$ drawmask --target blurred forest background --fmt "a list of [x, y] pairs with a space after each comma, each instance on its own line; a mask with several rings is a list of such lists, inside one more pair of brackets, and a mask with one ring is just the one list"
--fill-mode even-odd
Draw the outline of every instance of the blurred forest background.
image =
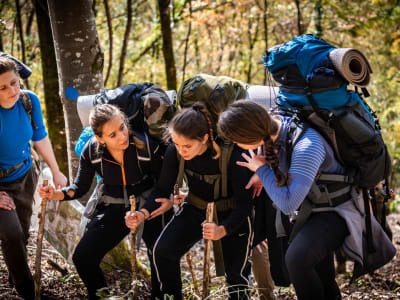
[[[398, 97], [400, 90], [400, 0], [372, 0], [368, 1], [354, 0], [238, 0], [234, 1], [218, 0], [152, 0], [95, 0], [90, 2], [104, 59], [103, 71], [104, 87], [112, 89], [123, 84], [150, 81], [158, 84], [165, 89], [177, 89], [184, 80], [200, 72], [215, 75], [226, 75], [255, 84], [268, 84], [266, 70], [262, 63], [262, 57], [266, 49], [276, 44], [285, 42], [298, 35], [305, 33], [315, 34], [338, 47], [350, 47], [362, 50], [369, 60], [373, 68], [372, 81], [369, 87], [371, 97], [367, 99], [372, 108], [378, 112], [384, 136], [391, 153], [396, 174], [399, 170], [400, 149], [396, 147], [400, 140], [400, 101]], [[55, 61], [43, 65], [42, 58], [49, 59], [45, 47], [52, 47], [51, 30], [45, 23], [48, 12], [47, 2], [42, 0], [0, 0], [0, 50], [13, 55], [32, 68], [33, 74], [24, 86], [36, 92], [44, 102], [43, 107], [47, 112], [47, 119], [51, 138], [58, 152], [65, 152], [63, 141], [65, 132], [57, 89], [45, 94], [44, 77], [46, 73], [57, 83], [57, 66]], [[50, 39], [41, 43], [39, 37], [50, 33]], [[58, 153], [58, 159], [63, 158], [67, 162], [65, 154]], [[59, 105], [58, 111], [52, 108]]]

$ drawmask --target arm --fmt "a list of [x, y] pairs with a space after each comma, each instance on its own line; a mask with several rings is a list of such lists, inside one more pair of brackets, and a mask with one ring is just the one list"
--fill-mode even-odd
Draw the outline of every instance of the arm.
[[167, 149], [165, 155], [162, 166], [161, 171], [160, 177], [154, 189], [150, 195], [146, 200], [146, 202], [143, 208], [147, 210], [153, 217], [157, 214], [156, 210], [160, 207], [159, 203], [172, 205], [169, 199], [170, 195], [173, 191], [174, 184], [178, 175], [178, 169], [179, 163], [178, 161], [176, 149], [174, 144], [171, 144]]
[[264, 187], [271, 199], [279, 208], [283, 213], [288, 214], [292, 213], [297, 210], [307, 195], [318, 171], [325, 158], [326, 153], [319, 135], [313, 131], [308, 130], [296, 145], [293, 150], [291, 161], [291, 165], [289, 170], [290, 182], [289, 186], [278, 187], [276, 184], [275, 176], [271, 168], [267, 165], [263, 165], [256, 170], [256, 174], [260, 177]]
[[65, 187], [67, 183], [67, 179], [60, 171], [57, 163], [55, 157], [55, 156], [49, 139], [47, 135], [46, 137], [39, 141], [34, 142], [34, 145], [38, 152], [43, 158], [50, 168], [53, 176], [53, 181], [56, 188]]
[[67, 179], [59, 170], [59, 168], [55, 158], [54, 153], [43, 122], [43, 118], [39, 98], [32, 92], [28, 91], [29, 96], [32, 102], [32, 117], [36, 126], [33, 130], [32, 140], [36, 149], [50, 167], [53, 177], [53, 182], [57, 188], [61, 187], [65, 187], [67, 183]]

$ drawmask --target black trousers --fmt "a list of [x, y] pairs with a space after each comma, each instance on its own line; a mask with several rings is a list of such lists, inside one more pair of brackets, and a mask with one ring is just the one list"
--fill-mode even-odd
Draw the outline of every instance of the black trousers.
[[36, 166], [33, 164], [31, 168], [25, 175], [13, 182], [0, 182], [0, 191], [6, 192], [14, 201], [16, 209], [11, 211], [0, 209], [0, 236], [2, 253], [9, 272], [10, 278], [18, 293], [25, 299], [34, 299], [34, 285], [31, 273], [27, 261], [27, 257], [26, 246], [28, 242], [29, 234], [30, 221], [32, 214], [32, 209], [33, 199], [38, 177]]
[[345, 238], [349, 233], [345, 221], [340, 215], [335, 212], [323, 212], [312, 214], [305, 224], [290, 244], [285, 257], [287, 267], [290, 279], [294, 286], [297, 296], [299, 300], [311, 300], [315, 299], [324, 300], [332, 300], [341, 299], [341, 294], [338, 286], [335, 280], [335, 272], [333, 255], [335, 250], [343, 244]]
[[[121, 204], [111, 204], [102, 208], [99, 212], [90, 222], [87, 226], [87, 230], [77, 246], [72, 258], [79, 275], [87, 288], [89, 299], [100, 299], [96, 294], [97, 290], [107, 286], [103, 273], [100, 267], [100, 263], [106, 253], [115, 247], [131, 231], [125, 224], [125, 212], [130, 209]], [[147, 247], [151, 269], [152, 295], [152, 299], [155, 299], [155, 295], [159, 294], [159, 285], [156, 275], [155, 277], [152, 255], [152, 248], [163, 227], [163, 215], [156, 218], [145, 222], [144, 229], [142, 237]], [[172, 209], [164, 215], [167, 223], [172, 214]]]
[[[205, 210], [201, 210], [188, 203], [185, 202], [183, 206], [166, 226], [160, 235], [153, 249], [153, 254], [155, 265], [156, 273], [160, 282], [160, 286], [162, 294], [160, 299], [164, 299], [164, 295], [173, 295], [175, 300], [182, 300], [182, 285], [180, 267], [180, 259], [195, 243], [202, 239], [202, 228], [201, 224], [205, 219]], [[240, 226], [237, 231], [221, 239], [223, 251], [225, 270], [225, 274], [229, 292], [229, 299], [249, 299], [248, 290], [251, 267], [249, 261], [249, 257], [251, 246], [252, 230], [250, 217]], [[219, 221], [223, 220], [226, 214], [218, 213]]]

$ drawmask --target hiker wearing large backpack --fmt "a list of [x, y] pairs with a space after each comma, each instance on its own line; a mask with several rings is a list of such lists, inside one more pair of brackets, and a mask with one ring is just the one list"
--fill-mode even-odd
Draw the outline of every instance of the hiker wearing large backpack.
[[[62, 187], [66, 185], [67, 179], [59, 170], [43, 121], [39, 99], [33, 92], [20, 89], [18, 67], [12, 58], [1, 56], [0, 61], [0, 236], [3, 254], [9, 273], [10, 284], [14, 286], [19, 294], [26, 299], [34, 299], [34, 285], [27, 261], [26, 246], [28, 242], [30, 222], [34, 195], [38, 178], [38, 172], [36, 165], [32, 162], [30, 141], [49, 166], [57, 187]], [[25, 69], [22, 75], [29, 76], [29, 72]]]
[[[215, 120], [203, 103], [195, 103], [192, 107], [184, 109], [174, 116], [168, 127], [168, 132], [172, 138], [173, 143], [167, 149], [164, 160], [160, 178], [155, 188], [140, 213], [127, 214], [127, 225], [133, 229], [147, 218], [156, 216], [173, 206], [169, 199], [170, 195], [176, 182], [181, 183], [185, 174], [189, 190], [187, 197], [177, 196], [176, 201], [183, 201], [179, 210], [163, 230], [154, 246], [153, 253], [156, 273], [160, 281], [161, 290], [163, 295], [171, 295], [177, 300], [182, 299], [182, 286], [180, 270], [180, 259], [193, 245], [203, 238], [214, 240], [214, 249], [219, 249], [222, 253], [217, 250], [216, 269], [219, 276], [225, 274], [229, 293], [229, 299], [248, 299], [250, 265], [248, 258], [250, 253], [252, 232], [251, 219], [251, 192], [244, 188], [251, 176], [249, 171], [236, 165], [236, 161], [241, 159], [240, 152], [236, 146], [223, 144], [222, 140], [214, 140], [216, 127]], [[209, 202], [215, 202], [217, 219], [212, 223], [205, 223], [206, 217], [206, 207]], [[223, 159], [229, 159], [225, 170], [221, 169]], [[223, 263], [222, 272], [218, 269]]]
[[[84, 147], [80, 160], [78, 172], [73, 185], [67, 187], [62, 190], [40, 186], [39, 193], [42, 197], [55, 200], [70, 200], [78, 198], [88, 192], [94, 175], [98, 174], [102, 177], [103, 183], [100, 203], [97, 206], [97, 212], [88, 225], [85, 233], [76, 248], [72, 258], [78, 272], [88, 291], [89, 299], [100, 299], [95, 293], [100, 289], [108, 287], [99, 264], [108, 251], [115, 247], [130, 231], [125, 225], [124, 217], [126, 212], [130, 210], [129, 197], [134, 194], [138, 203], [146, 195], [153, 186], [161, 168], [162, 161], [158, 143], [144, 133], [138, 132], [130, 133], [128, 129], [127, 120], [124, 115], [116, 106], [108, 104], [99, 104], [93, 108], [89, 118], [90, 126], [95, 134]], [[151, 248], [163, 227], [164, 215], [145, 222], [143, 237], [146, 244], [152, 271], [152, 299], [157, 295], [159, 286], [154, 272]], [[166, 217], [172, 214], [167, 212]]]
[[[375, 219], [371, 217], [371, 224], [375, 246], [380, 245], [375, 253], [366, 255], [363, 242], [364, 226], [362, 202], [357, 188], [344, 183], [329, 184], [318, 181], [325, 174], [344, 174], [345, 170], [335, 158], [332, 148], [318, 132], [310, 127], [303, 130], [300, 136], [294, 138], [292, 129], [301, 127], [302, 123], [295, 123], [295, 118], [280, 116], [271, 116], [263, 107], [248, 101], [237, 101], [220, 116], [218, 127], [220, 134], [245, 149], [250, 149], [250, 155], [242, 154], [247, 162], [237, 162], [237, 164], [256, 172], [255, 180], [259, 178], [272, 201], [285, 214], [296, 219], [296, 211], [300, 209], [293, 232], [297, 232], [292, 239], [286, 252], [285, 259], [290, 279], [294, 286], [298, 299], [341, 299], [340, 291], [335, 279], [333, 251], [341, 246], [347, 254], [351, 253], [357, 264], [362, 265], [367, 272], [386, 264], [394, 255], [395, 249]], [[252, 151], [265, 144], [265, 155]], [[301, 214], [305, 210], [310, 214]]]

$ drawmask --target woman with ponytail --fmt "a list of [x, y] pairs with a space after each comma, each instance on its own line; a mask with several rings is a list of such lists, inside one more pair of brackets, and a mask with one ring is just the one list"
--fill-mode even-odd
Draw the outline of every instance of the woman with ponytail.
[[[294, 286], [299, 300], [310, 299], [341, 299], [341, 294], [335, 279], [335, 273], [333, 256], [334, 250], [353, 239], [361, 238], [362, 234], [361, 225], [354, 225], [351, 219], [356, 220], [360, 219], [360, 213], [355, 207], [352, 197], [358, 197], [354, 193], [355, 189], [351, 188], [341, 199], [334, 198], [330, 206], [324, 206], [326, 203], [318, 207], [313, 202], [304, 200], [314, 199], [309, 191], [315, 186], [319, 189], [322, 185], [315, 185], [317, 175], [321, 173], [330, 174], [343, 174], [345, 170], [336, 160], [329, 144], [312, 128], [305, 129], [294, 145], [291, 140], [294, 127], [292, 118], [280, 116], [271, 116], [263, 107], [249, 101], [237, 101], [226, 110], [220, 117], [218, 128], [220, 134], [240, 147], [249, 150], [250, 155], [242, 154], [246, 161], [236, 163], [255, 172], [252, 181], [260, 180], [272, 201], [284, 214], [295, 217], [297, 211], [305, 205], [310, 204], [310, 214], [299, 228], [290, 244], [285, 256], [285, 260], [290, 279]], [[253, 150], [265, 145], [265, 154], [263, 155], [258, 151], [256, 155]], [[362, 249], [351, 249], [356, 252], [362, 256]], [[300, 215], [293, 228], [301, 220]], [[322, 189], [320, 195], [324, 194]], [[325, 186], [330, 189], [330, 185]]]
[[[180, 169], [185, 173], [189, 190], [188, 195], [174, 197], [175, 202], [181, 203], [179, 208], [172, 220], [168, 223], [156, 242], [153, 251], [154, 262], [162, 293], [162, 300], [166, 294], [177, 300], [183, 299], [180, 266], [180, 258], [196, 243], [203, 238], [216, 241], [221, 240], [226, 280], [228, 285], [229, 299], [249, 299], [248, 291], [250, 267], [248, 257], [250, 252], [252, 232], [251, 221], [251, 191], [244, 189], [252, 174], [247, 169], [239, 167], [235, 162], [241, 159], [241, 153], [238, 147], [234, 146], [227, 166], [227, 195], [223, 195], [223, 178], [220, 168], [220, 160], [224, 155], [222, 141], [215, 136], [216, 130], [216, 122], [202, 103], [195, 103], [193, 107], [182, 110], [172, 119], [168, 127], [168, 136], [173, 142], [166, 151], [160, 178], [155, 189], [146, 202], [144, 208], [151, 218], [155, 217], [172, 206], [169, 198], [180, 175]], [[206, 223], [206, 207], [208, 202], [215, 202], [218, 222]], [[135, 213], [126, 216], [127, 227], [136, 228], [144, 219], [144, 215]]]

